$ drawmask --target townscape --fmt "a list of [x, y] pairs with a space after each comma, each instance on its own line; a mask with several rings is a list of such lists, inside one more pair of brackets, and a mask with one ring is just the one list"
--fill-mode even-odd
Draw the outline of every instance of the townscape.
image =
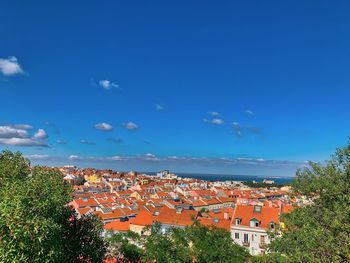
[[[74, 207], [78, 215], [94, 214], [100, 218], [104, 225], [104, 236], [112, 232], [116, 233], [132, 231], [141, 235], [146, 235], [145, 227], [160, 222], [161, 230], [164, 234], [170, 228], [182, 228], [193, 225], [196, 221], [201, 224], [209, 227], [213, 226], [225, 229], [231, 233], [232, 241], [248, 249], [252, 256], [265, 253], [266, 245], [270, 243], [268, 232], [273, 231], [282, 224], [280, 216], [291, 211], [296, 207], [306, 205], [309, 201], [301, 196], [292, 195], [290, 186], [265, 188], [255, 188], [249, 187], [238, 181], [219, 181], [213, 182], [190, 178], [182, 178], [168, 171], [161, 171], [155, 175], [139, 174], [135, 172], [122, 173], [110, 170], [82, 169], [67, 165], [58, 169], [65, 175], [63, 179], [71, 184], [74, 190], [73, 194], [74, 200], [69, 204]], [[270, 184], [274, 181], [265, 181]]]

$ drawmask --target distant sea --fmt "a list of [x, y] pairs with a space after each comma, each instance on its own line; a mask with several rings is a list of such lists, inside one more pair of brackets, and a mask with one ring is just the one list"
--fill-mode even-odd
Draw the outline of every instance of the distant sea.
[[193, 178], [211, 181], [228, 181], [226, 180], [233, 181], [252, 181], [261, 182], [265, 179], [274, 180], [274, 182], [278, 184], [282, 184], [289, 183], [293, 181], [294, 177], [281, 177], [261, 176], [241, 175], [237, 175], [209, 174], [205, 174], [185, 173], [177, 173], [178, 176], [183, 177]]
[[[293, 181], [294, 177], [265, 176], [259, 175], [261, 176], [243, 175], [234, 175], [214, 174], [210, 174], [188, 173], [174, 173], [177, 175], [181, 177], [193, 178], [210, 181], [252, 181], [261, 182], [265, 179], [272, 180], [274, 180], [275, 183], [280, 184], [284, 184], [289, 183]], [[155, 173], [146, 173], [151, 175], [155, 175]]]

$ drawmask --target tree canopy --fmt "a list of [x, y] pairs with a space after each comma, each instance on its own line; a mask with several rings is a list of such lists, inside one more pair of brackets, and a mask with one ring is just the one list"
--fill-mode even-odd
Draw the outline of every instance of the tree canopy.
[[62, 175], [58, 170], [42, 167], [35, 167], [31, 169], [29, 161], [19, 153], [13, 153], [9, 151], [3, 151], [0, 155], [0, 203], [0, 262], [101, 262], [105, 252], [105, 246], [100, 234], [102, 229], [97, 219], [93, 217], [86, 217], [78, 218], [74, 212], [67, 204], [71, 199], [71, 189], [62, 179]]
[[305, 195], [313, 200], [313, 204], [301, 208], [295, 209], [292, 213], [284, 215], [282, 219], [285, 225], [282, 236], [274, 240], [270, 246], [271, 251], [279, 253], [284, 256], [284, 261], [295, 262], [350, 262], [350, 143], [348, 146], [337, 150], [330, 160], [324, 164], [310, 163], [308, 167], [297, 172], [297, 178], [294, 183], [294, 189], [301, 194]]
[[130, 237], [130, 233], [122, 234], [116, 234], [111, 236], [110, 241], [112, 247], [116, 248], [115, 255], [122, 255], [124, 258], [133, 262], [163, 262], [167, 263], [186, 262], [195, 262], [202, 263], [217, 262], [221, 263], [232, 262], [244, 262], [249, 256], [248, 252], [243, 248], [233, 243], [230, 234], [227, 230], [214, 227], [210, 229], [207, 227], [196, 224], [190, 227], [184, 228], [172, 228], [163, 233], [160, 224], [156, 223], [150, 227], [150, 236], [141, 237], [134, 233]]

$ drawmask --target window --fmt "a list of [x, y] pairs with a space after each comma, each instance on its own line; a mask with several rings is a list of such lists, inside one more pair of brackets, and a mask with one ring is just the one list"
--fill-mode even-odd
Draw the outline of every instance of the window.
[[239, 233], [235, 233], [235, 239], [239, 239]]
[[244, 234], [244, 242], [248, 242], [248, 234]]
[[262, 208], [263, 207], [259, 205], [255, 205], [254, 208], [254, 213], [261, 213]]
[[241, 219], [240, 218], [236, 218], [236, 225], [240, 225], [241, 223]]
[[260, 243], [261, 245], [265, 245], [265, 236], [260, 236]]
[[258, 220], [254, 218], [250, 220], [250, 227], [259, 227], [260, 225], [260, 221], [258, 221]]
[[275, 223], [271, 222], [270, 225], [270, 229], [275, 229]]

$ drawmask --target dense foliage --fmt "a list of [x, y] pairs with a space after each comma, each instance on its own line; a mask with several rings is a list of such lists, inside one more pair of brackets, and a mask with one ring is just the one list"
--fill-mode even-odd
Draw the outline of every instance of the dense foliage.
[[168, 230], [165, 234], [162, 232], [159, 224], [154, 224], [151, 228], [150, 235], [142, 237], [134, 233], [121, 233], [112, 235], [110, 239], [111, 246], [115, 248], [114, 253], [118, 256], [122, 255], [124, 258], [134, 262], [196, 262], [204, 263], [219, 262], [245, 262], [249, 255], [245, 249], [233, 243], [229, 232], [223, 229], [214, 228], [210, 229], [204, 226], [197, 224], [183, 229], [179, 228], [173, 228]]
[[102, 229], [97, 219], [93, 217], [83, 217], [78, 219], [73, 210], [66, 205], [71, 199], [70, 188], [62, 179], [62, 175], [58, 170], [40, 167], [30, 169], [29, 162], [19, 153], [4, 151], [0, 155], [0, 262], [101, 262], [105, 252], [105, 247], [100, 235]]
[[282, 217], [285, 224], [282, 237], [277, 239], [271, 244], [270, 249], [283, 255], [284, 262], [350, 262], [350, 143], [347, 147], [337, 150], [332, 159], [323, 165], [315, 163], [310, 163], [309, 167], [302, 170], [297, 173], [297, 178], [294, 184], [295, 191], [305, 195], [313, 200], [313, 204], [295, 210], [291, 213]]

